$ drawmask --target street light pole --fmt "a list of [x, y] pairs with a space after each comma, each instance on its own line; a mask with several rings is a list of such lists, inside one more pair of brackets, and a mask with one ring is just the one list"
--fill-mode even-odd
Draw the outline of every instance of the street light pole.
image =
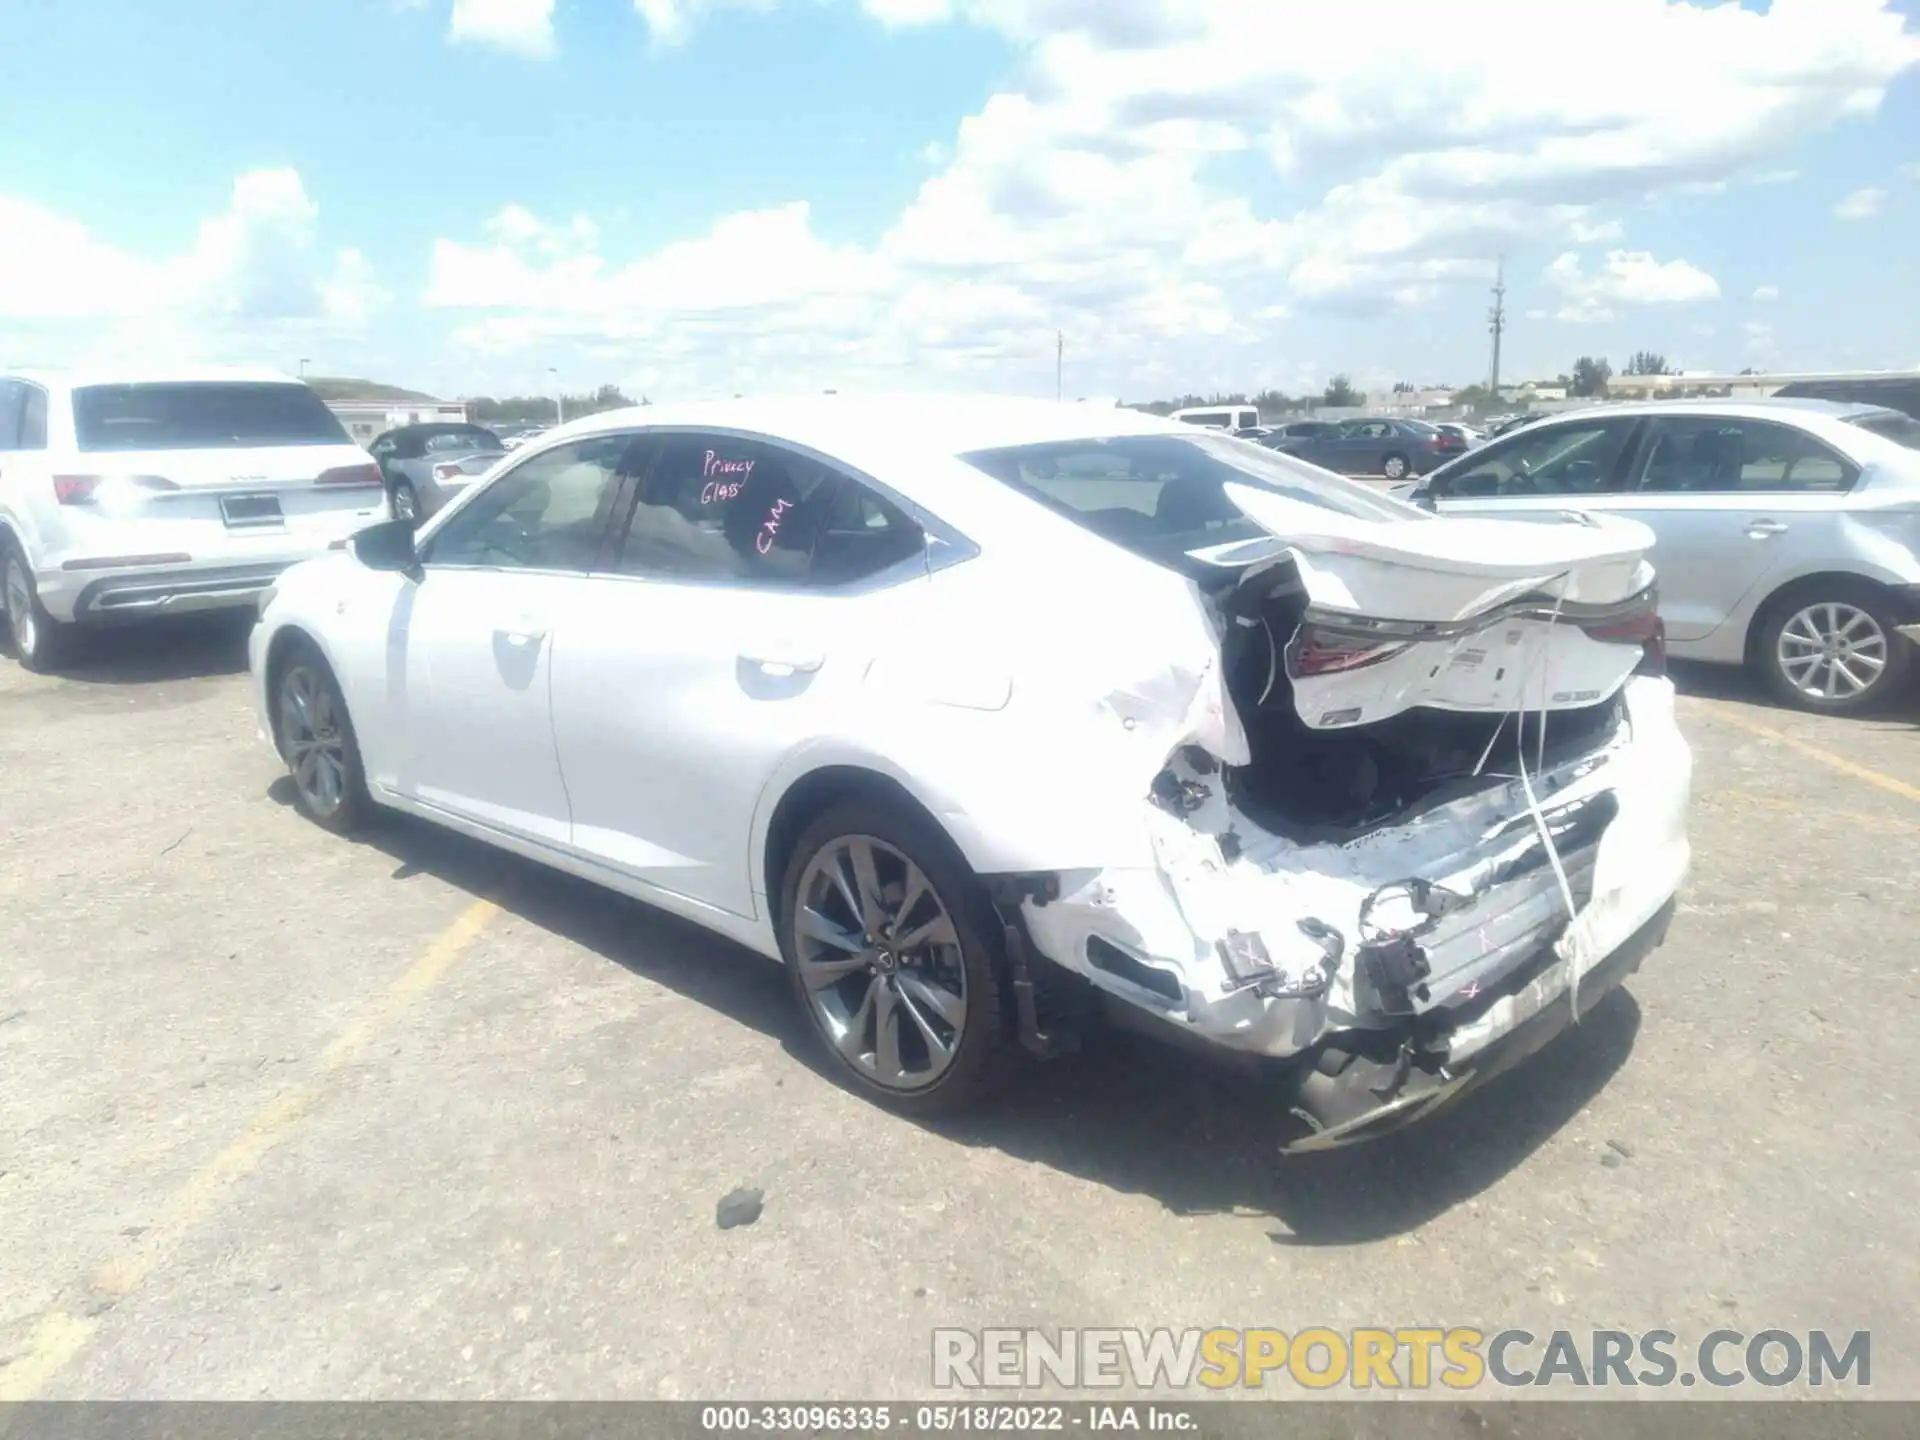
[[298, 372], [300, 378], [304, 379], [306, 367], [311, 363], [310, 359], [303, 357], [298, 362], [299, 369]]
[[558, 375], [557, 368], [549, 367], [547, 372], [554, 377], [556, 408], [556, 425], [564, 425], [564, 400]]
[[1064, 331], [1057, 331], [1056, 338], [1056, 400], [1063, 399]]

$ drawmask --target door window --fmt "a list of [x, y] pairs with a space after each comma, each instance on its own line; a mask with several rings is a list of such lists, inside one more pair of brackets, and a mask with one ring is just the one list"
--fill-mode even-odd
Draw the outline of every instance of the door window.
[[17, 448], [24, 451], [44, 450], [47, 446], [47, 396], [45, 391], [30, 383], [23, 383], [21, 387], [24, 391]]
[[622, 572], [639, 576], [776, 587], [843, 585], [868, 578], [923, 552], [926, 539], [918, 526], [872, 490], [839, 471], [776, 446], [718, 435], [670, 437], [640, 486], [617, 566]]
[[1480, 498], [1602, 494], [1619, 489], [1615, 475], [1635, 422], [1625, 417], [1539, 428], [1528, 427], [1478, 451], [1456, 469], [1436, 475], [1430, 483], [1431, 493], [1440, 498]]
[[1850, 488], [1855, 477], [1853, 468], [1821, 443], [1798, 429], [1769, 422], [1710, 416], [1661, 417], [1651, 422], [1638, 488], [1645, 493], [1747, 493], [1840, 492]]
[[589, 439], [542, 453], [501, 476], [446, 522], [428, 543], [426, 559], [429, 564], [584, 572], [594, 567], [632, 436], [621, 434]]

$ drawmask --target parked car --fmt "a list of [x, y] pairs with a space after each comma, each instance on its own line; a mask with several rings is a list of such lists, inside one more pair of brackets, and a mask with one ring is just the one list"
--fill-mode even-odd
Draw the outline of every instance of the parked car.
[[0, 556], [8, 637], [19, 663], [34, 671], [54, 671], [69, 657], [76, 628], [224, 607], [250, 608], [277, 573], [389, 514], [378, 470], [313, 391], [294, 378], [263, 371], [100, 372], [25, 372], [0, 377]]
[[1310, 421], [1296, 421], [1272, 427], [1269, 434], [1261, 438], [1261, 443], [1269, 448], [1288, 449], [1289, 442], [1321, 439], [1338, 429], [1338, 422]]
[[1546, 412], [1527, 413], [1496, 417], [1488, 421], [1485, 432], [1488, 439], [1495, 438], [1545, 417]]
[[435, 512], [505, 455], [506, 449], [496, 432], [478, 425], [449, 422], [431, 422], [403, 426], [383, 433], [367, 447], [386, 479], [395, 518], [417, 522]]
[[1473, 427], [1457, 422], [1436, 422], [1434, 427], [1438, 434], [1440, 447], [1443, 453], [1451, 457], [1460, 454], [1485, 442], [1486, 437]]
[[1865, 709], [1897, 691], [1909, 679], [1920, 621], [1920, 421], [1886, 408], [1833, 402], [1712, 400], [1616, 405], [1557, 416], [1503, 437], [1437, 471], [1409, 493], [1444, 514], [1511, 517], [1569, 511], [1632, 517], [1656, 532], [1662, 613], [1672, 654], [1703, 661], [1751, 666], [1783, 700], [1808, 709], [1843, 712]]
[[1212, 406], [1190, 407], [1173, 411], [1170, 419], [1192, 425], [1235, 430], [1257, 427], [1260, 423], [1258, 409], [1252, 405], [1226, 404]]
[[507, 427], [494, 427], [504, 449], [510, 452], [546, 432], [551, 427], [547, 425], [533, 424]]
[[1051, 1056], [1103, 1015], [1261, 1061], [1304, 1150], [1357, 1140], [1421, 1116], [1536, 1048], [1614, 986], [1660, 941], [1690, 857], [1684, 823], [1691, 766], [1659, 651], [1643, 525], [1446, 520], [1229, 435], [1126, 411], [1002, 398], [862, 401], [850, 397], [630, 409], [582, 419], [530, 445], [418, 529], [391, 523], [282, 578], [264, 604], [249, 652], [263, 733], [285, 758], [301, 810], [342, 832], [390, 806], [632, 895], [787, 962], [796, 999], [834, 1071], [859, 1092], [914, 1113], [960, 1108], [1008, 1079], [1020, 1049]]
[[1391, 418], [1369, 418], [1341, 422], [1329, 430], [1313, 436], [1289, 437], [1278, 448], [1325, 469], [1344, 475], [1382, 475], [1391, 480], [1428, 473], [1448, 457], [1435, 427], [1422, 421]]
[[1920, 374], [1908, 373], [1789, 383], [1774, 393], [1774, 399], [1825, 399], [1896, 410], [1910, 417], [1920, 419]]

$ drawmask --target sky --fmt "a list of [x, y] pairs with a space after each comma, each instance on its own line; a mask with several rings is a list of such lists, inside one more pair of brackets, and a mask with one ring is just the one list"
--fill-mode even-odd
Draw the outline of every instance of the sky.
[[1146, 399], [1192, 392], [1316, 390], [1338, 372], [1369, 388], [1485, 381], [1490, 290], [1501, 257], [1508, 296], [1503, 379], [1552, 378], [1585, 354], [1623, 361], [1643, 348], [1695, 369], [1920, 368], [1920, 0], [510, 0], [0, 0], [0, 366], [220, 362], [374, 378], [450, 396], [622, 388], [657, 399], [818, 389], [965, 390]]

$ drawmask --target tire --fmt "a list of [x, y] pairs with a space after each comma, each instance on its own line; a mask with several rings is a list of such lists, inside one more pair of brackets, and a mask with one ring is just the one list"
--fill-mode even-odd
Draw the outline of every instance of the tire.
[[[1912, 673], [1913, 645], [1893, 629], [1896, 622], [1881, 591], [1871, 583], [1836, 579], [1794, 589], [1770, 602], [1755, 630], [1750, 660], [1774, 695], [1788, 705], [1817, 713], [1850, 714], [1872, 710], [1901, 692]], [[1827, 648], [1831, 638], [1840, 648]]]
[[1407, 456], [1397, 453], [1385, 455], [1382, 461], [1382, 472], [1386, 479], [1397, 481], [1403, 479], [1409, 474], [1411, 466]]
[[[804, 829], [787, 860], [776, 924], [794, 995], [836, 1075], [851, 1089], [899, 1113], [926, 1118], [955, 1114], [981, 1104], [1006, 1084], [1020, 1062], [1002, 943], [981, 884], [943, 832], [903, 805], [864, 796], [831, 806]], [[884, 901], [878, 921], [856, 930], [852, 898], [866, 888], [857, 879], [855, 854], [864, 848]], [[896, 954], [885, 941], [928, 929], [935, 938]], [[894, 913], [913, 880], [909, 866], [921, 875], [928, 892], [907, 902], [907, 914]], [[890, 1047], [882, 1042], [882, 1025], [897, 1035]], [[822, 922], [838, 934], [838, 943], [823, 938]], [[939, 940], [942, 910], [951, 942]], [[943, 1060], [934, 1042], [947, 1042], [951, 1057]], [[803, 915], [819, 917], [802, 927]]]
[[55, 620], [40, 601], [32, 568], [19, 541], [9, 535], [0, 546], [0, 594], [3, 598], [6, 635], [18, 663], [29, 672], [45, 674], [57, 673], [71, 658], [74, 626]]
[[418, 493], [410, 481], [400, 479], [393, 482], [391, 493], [391, 508], [395, 519], [406, 520], [417, 526], [423, 518]]
[[[287, 764], [297, 808], [313, 822], [337, 834], [351, 834], [365, 827], [373, 818], [374, 806], [367, 788], [356, 735], [337, 679], [316, 647], [301, 642], [290, 649], [274, 669], [271, 703], [275, 743]], [[304, 706], [294, 698], [296, 692], [305, 694]]]

